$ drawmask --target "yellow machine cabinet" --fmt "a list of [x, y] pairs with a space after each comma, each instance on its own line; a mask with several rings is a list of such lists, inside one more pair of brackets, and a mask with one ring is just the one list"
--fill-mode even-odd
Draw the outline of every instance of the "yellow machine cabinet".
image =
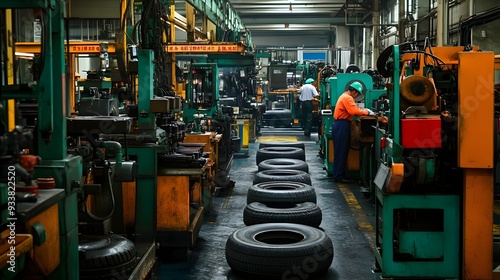
[[219, 144], [222, 138], [222, 134], [219, 134], [211, 132], [197, 134], [197, 133], [190, 134], [186, 134], [184, 138], [184, 143], [196, 143], [205, 144], [202, 152], [208, 152], [209, 154], [206, 170], [207, 177], [208, 181], [203, 187], [205, 191], [210, 193], [214, 191], [217, 169], [219, 165]]
[[203, 220], [203, 179], [207, 170], [207, 163], [204, 167], [198, 168], [162, 168], [158, 170], [157, 185], [157, 233], [156, 240], [164, 250], [161, 251], [165, 258], [178, 260], [182, 260], [187, 258], [188, 249], [194, 246]]
[[30, 234], [33, 238], [33, 247], [26, 261], [26, 265], [21, 275], [21, 279], [25, 279], [35, 275], [49, 276], [59, 266], [61, 257], [60, 252], [59, 214], [58, 213], [59, 202], [64, 198], [64, 189], [41, 189], [36, 202], [17, 202], [17, 212], [16, 233]]
[[249, 150], [249, 144], [252, 138], [253, 138], [254, 142], [256, 138], [256, 134], [255, 121], [251, 119], [239, 118], [237, 118], [236, 123], [232, 125], [234, 129], [237, 133], [237, 135], [240, 139], [240, 149], [238, 153], [243, 155], [248, 156]]

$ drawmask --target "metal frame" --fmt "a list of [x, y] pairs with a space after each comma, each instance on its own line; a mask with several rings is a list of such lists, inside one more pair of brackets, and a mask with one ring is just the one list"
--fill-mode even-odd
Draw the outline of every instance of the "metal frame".
[[0, 5], [1, 9], [19, 9], [40, 8], [44, 10], [45, 26], [45, 35], [41, 44], [45, 44], [45, 52], [42, 57], [44, 64], [38, 84], [26, 87], [17, 85], [7, 86], [2, 86], [2, 99], [37, 99], [39, 106], [44, 109], [38, 111], [38, 149], [39, 155], [42, 159], [39, 165], [35, 166], [34, 177], [54, 177], [57, 187], [65, 190], [65, 198], [59, 202], [60, 232], [61, 260], [59, 266], [53, 274], [57, 279], [78, 279], [78, 239], [77, 216], [77, 197], [76, 192], [79, 187], [78, 182], [82, 179], [81, 157], [68, 157], [66, 149], [66, 121], [55, 121], [66, 116], [69, 101], [65, 69], [64, 28], [63, 20], [64, 10], [64, 2], [59, 0], [38, 1], [20, 0], [18, 1], [3, 1]]

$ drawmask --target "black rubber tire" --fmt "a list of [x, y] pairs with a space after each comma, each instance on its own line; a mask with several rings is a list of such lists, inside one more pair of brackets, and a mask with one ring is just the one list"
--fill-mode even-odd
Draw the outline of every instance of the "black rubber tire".
[[245, 207], [243, 217], [244, 224], [248, 226], [250, 225], [266, 223], [290, 223], [301, 224], [313, 227], [319, 227], [322, 220], [322, 213], [320, 208], [315, 203], [307, 202], [296, 204], [290, 207], [271, 207], [265, 204], [257, 202], [253, 202]]
[[293, 121], [292, 117], [292, 113], [290, 109], [278, 108], [273, 108], [275, 109], [267, 110], [262, 116], [262, 122], [266, 125], [274, 127], [292, 127]]
[[256, 154], [256, 163], [257, 165], [261, 162], [268, 159], [281, 158], [291, 158], [306, 161], [305, 152], [304, 150], [299, 148], [293, 147], [266, 147], [258, 150]]
[[303, 171], [298, 170], [278, 169], [273, 170], [266, 170], [255, 173], [253, 183], [254, 185], [259, 183], [273, 181], [287, 181], [298, 182], [307, 184], [311, 185], [311, 179], [309, 174]]
[[117, 277], [129, 276], [135, 267], [137, 261], [135, 245], [129, 240], [119, 235], [113, 234], [106, 235], [83, 235], [79, 237], [79, 244], [78, 248], [79, 252], [80, 279], [115, 279]]
[[293, 205], [299, 203], [309, 202], [316, 203], [317, 201], [317, 196], [313, 187], [310, 185], [298, 182], [282, 181], [271, 181], [257, 184], [250, 187], [247, 194], [247, 204], [255, 202], [260, 202], [272, 206], [282, 207], [283, 206]]
[[331, 240], [322, 230], [304, 225], [285, 223], [268, 223], [249, 226], [237, 230], [231, 234], [226, 243], [226, 260], [231, 269], [242, 274], [249, 274], [264, 277], [274, 277], [278, 279], [313, 279], [327, 272], [332, 263], [334, 255], [334, 248]]
[[281, 169], [285, 169], [298, 170], [303, 171], [307, 173], [309, 172], [308, 164], [304, 161], [296, 159], [282, 158], [277, 158], [273, 159], [268, 159], [263, 161], [258, 164], [258, 171], [268, 170]]
[[302, 142], [264, 142], [259, 144], [259, 149], [269, 147], [293, 147], [300, 148], [303, 150], [305, 150], [305, 144]]

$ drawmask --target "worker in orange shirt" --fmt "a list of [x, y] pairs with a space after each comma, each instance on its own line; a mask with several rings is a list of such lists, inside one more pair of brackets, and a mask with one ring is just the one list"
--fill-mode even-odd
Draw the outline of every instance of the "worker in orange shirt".
[[338, 99], [334, 111], [334, 122], [332, 128], [332, 136], [334, 147], [333, 178], [334, 182], [341, 183], [351, 182], [345, 178], [345, 172], [350, 144], [350, 135], [351, 123], [354, 116], [374, 115], [374, 113], [369, 109], [361, 109], [356, 106], [355, 99], [363, 94], [363, 86], [358, 82], [353, 82], [349, 87], [347, 91], [342, 94]]

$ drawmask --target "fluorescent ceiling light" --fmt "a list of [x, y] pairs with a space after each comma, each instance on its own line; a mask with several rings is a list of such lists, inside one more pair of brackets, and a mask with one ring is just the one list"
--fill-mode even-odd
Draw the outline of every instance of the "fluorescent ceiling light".
[[32, 53], [16, 52], [15, 51], [15, 55], [18, 56], [30, 57], [34, 57], [34, 54]]

